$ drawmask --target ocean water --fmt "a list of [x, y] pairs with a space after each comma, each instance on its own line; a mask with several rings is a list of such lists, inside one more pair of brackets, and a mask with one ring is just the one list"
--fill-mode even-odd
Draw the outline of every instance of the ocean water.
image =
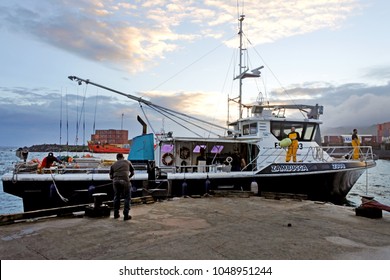
[[[0, 214], [7, 214], [18, 213], [23, 212], [23, 206], [22, 199], [20, 198], [3, 192], [3, 185], [0, 179]], [[13, 170], [14, 163], [21, 161], [16, 155], [16, 147], [0, 147], [0, 177], [4, 174]], [[48, 152], [30, 152], [27, 160], [37, 159], [41, 160], [47, 156]], [[55, 156], [78, 156], [80, 157], [89, 153], [81, 152], [77, 153], [73, 152], [62, 152], [60, 153], [54, 153]], [[104, 159], [114, 160], [117, 154], [99, 154], [99, 158], [100, 157]]]
[[[347, 196], [348, 204], [352, 206], [358, 206], [361, 202], [361, 195], [367, 195], [375, 197], [377, 201], [386, 205], [390, 205], [390, 160], [378, 160], [375, 168], [368, 169], [359, 179], [358, 181]], [[21, 199], [3, 192], [3, 187], [1, 179], [0, 182], [0, 214], [10, 214], [23, 212], [23, 207]], [[0, 177], [7, 172], [12, 171], [14, 163], [20, 161], [16, 156], [16, 148], [12, 147], [0, 147]], [[42, 160], [47, 154], [47, 152], [36, 153], [32, 152], [28, 155], [28, 160], [35, 158]], [[60, 153], [55, 153], [56, 156], [62, 155], [64, 156], [68, 155], [73, 156], [82, 156], [86, 153], [71, 153], [64, 152]], [[115, 154], [99, 154], [99, 157], [106, 159], [115, 159]]]

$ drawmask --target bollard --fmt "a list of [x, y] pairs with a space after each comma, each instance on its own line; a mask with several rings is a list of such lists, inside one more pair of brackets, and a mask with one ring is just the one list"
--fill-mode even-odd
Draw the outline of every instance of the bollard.
[[100, 208], [102, 206], [103, 202], [103, 201], [107, 195], [107, 193], [96, 193], [92, 195], [94, 199], [94, 208]]
[[94, 202], [93, 206], [91, 205], [86, 206], [85, 213], [86, 216], [93, 217], [109, 217], [110, 215], [110, 209], [107, 204], [103, 204], [103, 200], [107, 197], [107, 193], [96, 193], [92, 195], [94, 199]]

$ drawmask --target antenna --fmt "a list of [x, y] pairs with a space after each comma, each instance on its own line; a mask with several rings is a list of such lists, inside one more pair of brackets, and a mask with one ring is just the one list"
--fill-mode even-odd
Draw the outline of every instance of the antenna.
[[[242, 36], [243, 32], [242, 27], [242, 23], [245, 17], [245, 15], [241, 15], [239, 21], [240, 21], [239, 28], [239, 33], [240, 43], [239, 50], [240, 54], [239, 61], [239, 76], [242, 76], [242, 67], [243, 69], [242, 62], [243, 51], [242, 42]], [[240, 77], [239, 80], [239, 95], [238, 99], [239, 107], [239, 119], [243, 118], [242, 117], [242, 77]]]
[[[233, 101], [237, 103], [238, 103], [239, 110], [239, 114], [238, 115], [240, 120], [242, 117], [242, 108], [244, 107], [242, 103], [242, 88], [243, 84], [242, 80], [246, 78], [256, 78], [260, 77], [261, 73], [260, 70], [264, 68], [264, 66], [261, 66], [254, 69], [253, 69], [250, 74], [248, 67], [247, 69], [247, 66], [243, 65], [243, 52], [247, 49], [243, 48], [243, 22], [245, 18], [245, 15], [241, 15], [239, 19], [239, 42], [240, 40], [239, 51], [240, 55], [239, 56], [239, 72], [238, 76], [235, 77], [234, 80], [239, 79], [239, 96], [235, 98], [230, 99], [227, 101]], [[244, 71], [242, 70], [245, 69]]]

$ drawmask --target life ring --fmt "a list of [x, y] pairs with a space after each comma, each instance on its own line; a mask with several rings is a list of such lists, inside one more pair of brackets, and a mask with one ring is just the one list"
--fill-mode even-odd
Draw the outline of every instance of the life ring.
[[227, 162], [230, 164], [233, 160], [234, 159], [230, 156], [229, 155], [226, 159], [226, 163]]
[[170, 164], [171, 166], [174, 160], [174, 157], [172, 153], [165, 153], [162, 157], [162, 162], [163, 164], [169, 166]]
[[190, 154], [190, 149], [186, 147], [181, 147], [180, 150], [180, 157], [181, 159], [185, 159], [189, 158]]

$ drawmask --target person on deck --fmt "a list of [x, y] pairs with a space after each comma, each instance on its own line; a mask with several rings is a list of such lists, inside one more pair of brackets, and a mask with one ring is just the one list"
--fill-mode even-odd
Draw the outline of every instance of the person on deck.
[[358, 134], [357, 129], [353, 129], [352, 138], [352, 142], [351, 142], [354, 149], [353, 148], [353, 152], [352, 159], [359, 159], [359, 152], [360, 140]]
[[239, 151], [235, 151], [232, 157], [232, 171], [240, 171], [246, 166], [246, 162], [244, 158], [241, 155]]
[[62, 161], [58, 159], [58, 158], [54, 156], [52, 152], [49, 152], [47, 157], [44, 158], [41, 163], [40, 168], [40, 169], [45, 168], [50, 168], [54, 162], [60, 163], [61, 165]]
[[124, 217], [124, 221], [132, 219], [129, 213], [130, 209], [131, 191], [131, 185], [130, 180], [134, 175], [134, 168], [131, 162], [124, 159], [123, 153], [118, 153], [116, 157], [117, 161], [112, 165], [111, 165], [109, 174], [111, 179], [113, 180], [114, 200], [113, 199], [114, 217], [115, 219], [119, 218], [120, 201], [121, 195], [123, 195], [124, 201], [124, 208], [123, 213]]
[[206, 160], [205, 152], [205, 148], [201, 147], [200, 150], [200, 154], [196, 159], [196, 166], [197, 164], [196, 170], [199, 172], [204, 172], [206, 171], [206, 167], [205, 167], [207, 159]]
[[288, 134], [288, 138], [291, 139], [291, 143], [288, 149], [286, 157], [286, 162], [288, 162], [291, 160], [291, 156], [293, 158], [293, 162], [296, 162], [296, 156], [299, 144], [300, 135], [299, 133], [295, 131], [295, 127], [291, 127], [291, 132]]
[[199, 163], [199, 161], [206, 161], [205, 152], [205, 148], [201, 147], [200, 150], [200, 154], [196, 159], [196, 165], [200, 164]]

